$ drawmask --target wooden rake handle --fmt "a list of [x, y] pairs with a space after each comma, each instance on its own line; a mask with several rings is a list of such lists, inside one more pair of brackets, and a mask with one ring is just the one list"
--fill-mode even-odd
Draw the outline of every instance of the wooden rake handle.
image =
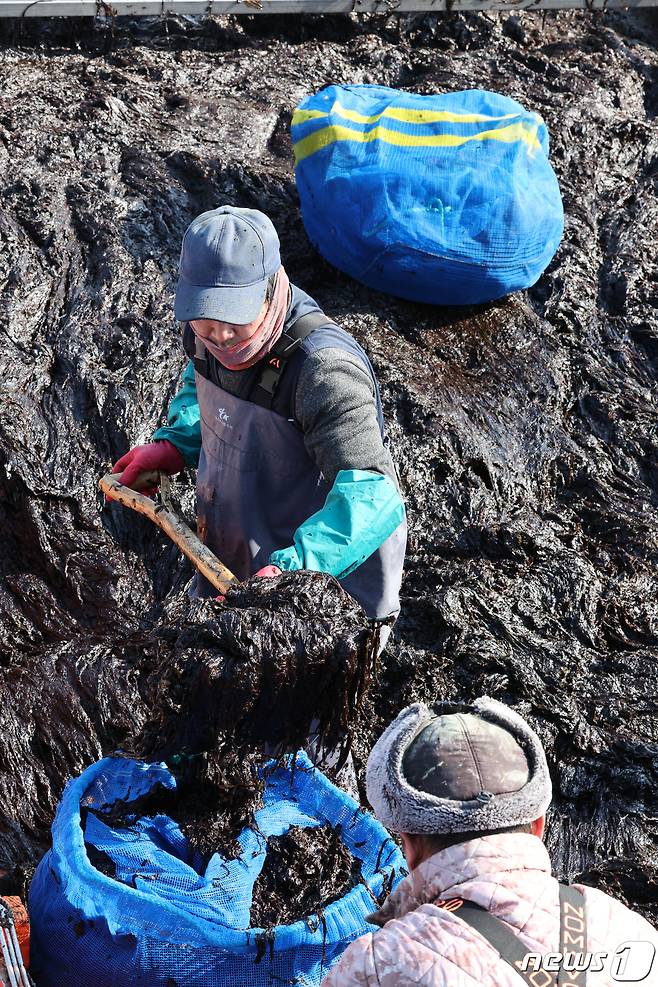
[[163, 505], [158, 505], [150, 498], [128, 487], [122, 485], [119, 478], [121, 474], [108, 474], [99, 481], [100, 488], [107, 497], [146, 516], [165, 532], [204, 577], [222, 594], [226, 593], [232, 583], [237, 581], [236, 577], [214, 554], [197, 536], [172, 508], [169, 498], [169, 477], [165, 474], [154, 474], [145, 478], [161, 485]]

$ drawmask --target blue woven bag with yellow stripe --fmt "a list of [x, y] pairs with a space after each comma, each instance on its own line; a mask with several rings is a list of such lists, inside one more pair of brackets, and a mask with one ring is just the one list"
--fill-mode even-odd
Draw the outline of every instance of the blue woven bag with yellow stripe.
[[548, 133], [542, 118], [506, 96], [478, 89], [425, 97], [380, 86], [331, 86], [302, 100], [292, 118], [292, 129], [297, 181], [305, 227], [310, 240], [327, 261], [370, 287], [416, 301], [456, 305], [488, 301], [534, 284], [555, 254], [563, 232], [563, 211], [558, 182], [548, 159]]

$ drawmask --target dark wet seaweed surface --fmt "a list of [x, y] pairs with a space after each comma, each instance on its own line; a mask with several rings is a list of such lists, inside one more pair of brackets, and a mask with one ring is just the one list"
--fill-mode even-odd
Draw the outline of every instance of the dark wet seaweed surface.
[[[1, 271], [0, 521], [4, 538], [0, 572], [0, 864], [29, 866], [46, 846], [52, 814], [65, 780], [145, 727], [149, 714], [150, 681], [189, 613], [184, 593], [190, 570], [153, 526], [117, 506], [102, 510], [96, 480], [129, 445], [146, 440], [161, 420], [184, 360], [171, 303], [181, 235], [194, 214], [223, 202], [262, 208], [279, 227], [288, 273], [364, 344], [376, 367], [408, 509], [410, 537], [401, 616], [385, 655], [382, 683], [368, 698], [355, 751], [360, 778], [368, 749], [383, 724], [410, 700], [494, 695], [530, 717], [546, 745], [556, 786], [547, 840], [556, 871], [564, 878], [582, 876], [658, 918], [658, 578], [657, 318], [658, 14], [651, 12], [392, 17], [268, 18], [118, 22], [101, 30], [86, 21], [3, 24], [0, 55]], [[375, 82], [426, 92], [482, 86], [507, 93], [545, 116], [565, 204], [566, 234], [554, 263], [531, 291], [481, 308], [432, 309], [372, 293], [321, 262], [304, 237], [294, 185], [288, 123], [296, 101], [329, 82]]]
[[153, 644], [160, 647], [159, 664], [148, 680], [147, 704], [152, 713], [140, 734], [129, 742], [130, 750], [137, 756], [160, 760], [174, 755], [208, 753], [208, 775], [220, 768], [228, 750], [259, 751], [273, 757], [305, 748], [312, 733], [321, 737], [325, 748], [338, 754], [348, 746], [363, 698], [377, 668], [378, 627], [332, 577], [320, 573], [296, 572], [265, 579], [256, 578], [229, 588], [224, 603], [190, 604], [190, 614], [178, 638], [166, 646], [162, 636], [181, 627], [180, 612], [169, 627], [156, 627]]
[[338, 832], [329, 824], [313, 829], [293, 827], [282, 837], [270, 837], [263, 869], [255, 882], [250, 917], [252, 927], [268, 929], [290, 923], [315, 915], [321, 922], [322, 910], [346, 894], [360, 882], [360, 864], [343, 843]]

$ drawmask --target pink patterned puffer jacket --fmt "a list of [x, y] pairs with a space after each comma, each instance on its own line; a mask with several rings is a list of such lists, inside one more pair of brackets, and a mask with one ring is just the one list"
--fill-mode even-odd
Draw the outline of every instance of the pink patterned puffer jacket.
[[[434, 901], [462, 898], [476, 902], [504, 921], [518, 934], [528, 951], [542, 954], [559, 951], [560, 920], [558, 882], [552, 877], [549, 856], [541, 840], [531, 834], [505, 833], [469, 841], [439, 852], [418, 866], [400, 885], [370, 921], [384, 927], [353, 942], [324, 979], [321, 987], [502, 987], [522, 987], [524, 980], [478, 933], [452, 912], [438, 907]], [[587, 972], [587, 987], [614, 987], [627, 976], [614, 978], [609, 965], [624, 967], [624, 957], [613, 958], [616, 950], [628, 942], [643, 942], [628, 962], [635, 963], [641, 976], [640, 987], [658, 987], [658, 932], [645, 920], [603, 892], [579, 884], [574, 886], [585, 895], [588, 933], [587, 951], [608, 953], [603, 971]], [[651, 965], [652, 947], [656, 952]]]

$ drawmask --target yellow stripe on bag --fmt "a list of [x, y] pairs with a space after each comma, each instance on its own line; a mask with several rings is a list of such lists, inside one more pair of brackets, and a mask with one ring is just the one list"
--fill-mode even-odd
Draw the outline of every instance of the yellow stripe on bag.
[[329, 114], [326, 112], [318, 110], [303, 110], [295, 109], [292, 118], [292, 125], [300, 124], [312, 119], [327, 117]]
[[311, 119], [316, 119], [334, 114], [355, 123], [368, 124], [377, 122], [385, 117], [401, 122], [416, 124], [425, 124], [437, 122], [470, 123], [489, 122], [517, 118], [519, 113], [512, 113], [499, 116], [492, 116], [474, 113], [458, 113], [447, 111], [427, 111], [396, 107], [389, 107], [378, 114], [370, 116], [366, 116], [344, 107], [336, 100], [330, 111], [326, 112], [318, 110], [295, 110], [292, 119], [292, 125], [301, 124]]
[[505, 127], [482, 131], [466, 136], [452, 134], [412, 135], [389, 129], [380, 125], [367, 132], [356, 131], [350, 128], [334, 125], [319, 130], [295, 143], [293, 148], [296, 164], [332, 143], [340, 141], [354, 141], [360, 143], [366, 143], [376, 140], [402, 147], [454, 147], [463, 145], [471, 141], [493, 140], [509, 143], [523, 141], [533, 150], [541, 149], [541, 145], [536, 136], [538, 125], [528, 130], [521, 122]]

